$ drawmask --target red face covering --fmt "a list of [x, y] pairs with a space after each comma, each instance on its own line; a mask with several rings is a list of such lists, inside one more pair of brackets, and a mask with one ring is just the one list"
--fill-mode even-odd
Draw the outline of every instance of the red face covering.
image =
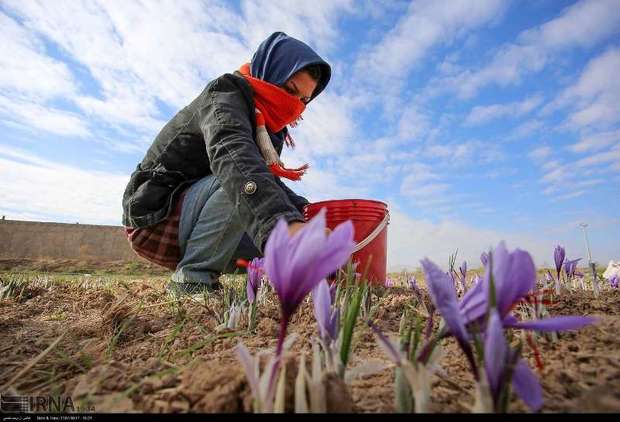
[[301, 114], [305, 109], [305, 104], [297, 97], [289, 94], [283, 89], [275, 85], [251, 76], [249, 62], [240, 67], [240, 72], [249, 83], [253, 90], [256, 109], [257, 143], [263, 155], [270, 170], [274, 175], [298, 181], [308, 168], [308, 164], [296, 169], [289, 169], [285, 168], [273, 146], [265, 127], [272, 133], [277, 133], [289, 125], [293, 125], [301, 118]]
[[240, 72], [252, 86], [256, 108], [260, 111], [264, 118], [265, 123], [270, 132], [275, 133], [279, 132], [286, 126], [298, 120], [305, 108], [305, 104], [297, 97], [289, 94], [283, 89], [275, 85], [253, 77], [250, 74], [249, 62], [240, 67]]

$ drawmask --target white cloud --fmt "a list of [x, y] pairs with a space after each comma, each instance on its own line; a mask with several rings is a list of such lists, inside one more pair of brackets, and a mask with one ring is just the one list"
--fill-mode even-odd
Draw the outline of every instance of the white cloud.
[[570, 106], [574, 111], [568, 116], [568, 125], [577, 127], [597, 126], [603, 124], [613, 124], [620, 121], [620, 81], [617, 75], [620, 64], [620, 48], [611, 48], [589, 62], [576, 83], [565, 90], [554, 103], [552, 107]]
[[467, 116], [464, 123], [467, 125], [475, 125], [487, 122], [496, 119], [507, 117], [519, 117], [528, 114], [540, 104], [544, 98], [538, 95], [527, 98], [522, 101], [509, 103], [488, 105], [489, 106], [475, 106]]
[[554, 194], [559, 191], [566, 190], [571, 192], [563, 195], [557, 196], [557, 198], [563, 199], [567, 199], [576, 197], [582, 194], [575, 195], [575, 191], [583, 188], [587, 188], [604, 184], [605, 181], [601, 179], [575, 180], [578, 178], [569, 176], [561, 182], [563, 183], [556, 183], [552, 184], [542, 192], [548, 195]]
[[449, 2], [441, 2], [429, 0], [411, 2], [406, 13], [399, 21], [395, 28], [391, 31], [377, 44], [373, 46], [370, 51], [361, 56], [355, 67], [362, 73], [383, 81], [398, 76], [402, 77], [406, 76], [410, 69], [426, 55], [429, 49], [438, 44], [448, 42], [474, 28], [487, 23], [497, 18], [504, 10], [506, 2], [502, 0], [481, 0], [477, 1], [459, 0], [453, 0]]
[[407, 170], [406, 175], [401, 181], [400, 190], [401, 195], [408, 198], [420, 198], [431, 199], [442, 196], [447, 190], [450, 185], [440, 182], [441, 177], [432, 170], [430, 166], [423, 164], [417, 163], [410, 166]]
[[522, 32], [515, 43], [509, 43], [500, 48], [488, 65], [476, 70], [467, 70], [452, 77], [442, 78], [435, 83], [441, 89], [448, 89], [457, 92], [461, 98], [471, 98], [483, 87], [492, 84], [503, 86], [520, 83], [525, 74], [538, 71], [544, 68], [555, 53], [567, 48], [592, 46], [620, 32], [620, 16], [617, 12], [618, 5], [616, 0], [583, 0], [563, 10], [560, 16], [540, 26]]
[[40, 105], [34, 102], [27, 100], [23, 100], [16, 97], [10, 98], [0, 94], [0, 121], [15, 124], [21, 128], [28, 130], [37, 129], [60, 135], [84, 137], [88, 136], [90, 133], [86, 122], [77, 114]]
[[437, 143], [425, 145], [422, 151], [422, 155], [426, 157], [441, 160], [442, 164], [450, 166], [457, 166], [467, 164], [474, 160], [480, 163], [487, 163], [501, 161], [505, 157], [498, 145], [491, 142], [485, 142], [473, 140], [463, 142]]
[[578, 190], [580, 191], [571, 192], [561, 195], [554, 196], [553, 200], [554, 202], [563, 201], [576, 198], [583, 196], [586, 192], [585, 190]]
[[545, 125], [541, 120], [537, 119], [530, 119], [521, 124], [514, 129], [507, 139], [511, 139], [512, 140], [526, 137], [532, 134], [541, 130]]
[[616, 142], [620, 141], [620, 129], [611, 131], [596, 133], [584, 136], [576, 143], [569, 146], [570, 150], [576, 153], [580, 153], [588, 151], [596, 151], [604, 148]]
[[[111, 127], [126, 126], [153, 136], [165, 122], [160, 121], [158, 100], [176, 108], [186, 105], [200, 93], [208, 81], [224, 73], [236, 70], [240, 65], [249, 60], [258, 43], [275, 30], [283, 30], [328, 50], [338, 40], [335, 27], [341, 14], [354, 11], [350, 0], [310, 2], [299, 1], [280, 4], [271, 2], [243, 1], [240, 14], [218, 0], [177, 2], [165, 0], [147, 2], [99, 1], [77, 0], [51, 3], [44, 1], [21, 2], [8, 0], [4, 5], [22, 20], [26, 31], [18, 25], [9, 39], [14, 45], [24, 32], [33, 43], [41, 43], [35, 34], [39, 35], [58, 47], [73, 60], [83, 65], [100, 89], [97, 94], [74, 93], [65, 97], [73, 101], [92, 119]], [[30, 52], [38, 46], [28, 45]]]
[[370, 185], [362, 186], [354, 182], [352, 183], [343, 182], [343, 180], [337, 173], [325, 168], [311, 168], [309, 172], [303, 176], [302, 180], [297, 182], [283, 180], [292, 190], [300, 195], [304, 196], [311, 202], [344, 198], [368, 198]]
[[620, 171], [620, 142], [607, 151], [592, 154], [584, 158], [578, 160], [575, 164], [578, 167], [587, 167], [609, 163], [612, 163], [614, 167], [617, 171]]
[[0, 213], [9, 217], [16, 215], [21, 217], [34, 216], [39, 219], [67, 222], [120, 225], [122, 212], [121, 202], [124, 189], [129, 179], [128, 175], [95, 171], [87, 171], [49, 161], [21, 150], [2, 147], [0, 151], [0, 177], [3, 181], [3, 199], [0, 205]]
[[0, 36], [0, 50], [5, 53], [0, 55], [0, 91], [9, 94], [13, 97], [25, 97], [42, 100], [69, 95], [75, 93], [75, 82], [71, 73], [66, 65], [46, 55], [45, 47], [41, 41], [31, 33], [27, 31], [11, 18], [0, 11], [0, 27], [2, 27], [2, 36]]
[[294, 151], [285, 150], [284, 157], [285, 161], [289, 155], [301, 160], [315, 160], [328, 156], [339, 155], [348, 149], [350, 142], [356, 131], [356, 124], [352, 114], [351, 101], [347, 98], [326, 91], [309, 104], [298, 127], [290, 130], [291, 134], [295, 140], [296, 146]]
[[509, 250], [520, 248], [529, 251], [540, 266], [552, 252], [555, 240], [542, 237], [538, 238], [518, 232], [503, 232], [475, 227], [455, 220], [441, 221], [434, 223], [427, 220], [411, 218], [399, 209], [395, 209], [391, 203], [390, 224], [388, 232], [388, 266], [393, 271], [405, 267], [412, 269], [418, 266], [421, 259], [428, 257], [442, 267], [446, 268], [449, 255], [458, 249], [458, 260], [460, 264], [465, 259], [471, 269], [481, 266], [479, 257], [482, 252], [496, 246], [501, 240], [506, 240]]
[[620, 31], [620, 17], [617, 12], [618, 5], [617, 0], [584, 0], [576, 3], [565, 9], [560, 16], [539, 27], [523, 32], [520, 36], [520, 41], [526, 44], [539, 44], [549, 48], [562, 48], [575, 46], [590, 47], [602, 40]]
[[544, 160], [552, 155], [553, 151], [549, 146], [542, 146], [532, 150], [528, 155], [531, 159], [538, 161], [540, 161]]
[[245, 25], [241, 33], [249, 46], [255, 47], [275, 30], [280, 30], [292, 36], [316, 45], [320, 51], [329, 51], [338, 39], [339, 34], [336, 29], [337, 21], [343, 13], [353, 13], [355, 8], [352, 0], [315, 0], [311, 1], [299, 0], [280, 2], [253, 0], [243, 0], [241, 6]]

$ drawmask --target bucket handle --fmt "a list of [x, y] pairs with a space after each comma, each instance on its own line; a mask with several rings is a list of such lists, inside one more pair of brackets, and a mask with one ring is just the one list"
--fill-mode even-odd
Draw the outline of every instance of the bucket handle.
[[375, 229], [364, 239], [355, 246], [352, 253], [356, 253], [372, 242], [381, 232], [389, 223], [389, 213], [387, 213], [383, 219]]

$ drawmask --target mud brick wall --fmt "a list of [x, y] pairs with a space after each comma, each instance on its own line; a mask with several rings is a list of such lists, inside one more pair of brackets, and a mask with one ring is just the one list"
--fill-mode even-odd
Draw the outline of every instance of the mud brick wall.
[[17, 258], [36, 259], [77, 259], [107, 261], [135, 261], [139, 260], [128, 244], [121, 226], [107, 226], [23, 221], [9, 220], [0, 220], [0, 259], [13, 259]]

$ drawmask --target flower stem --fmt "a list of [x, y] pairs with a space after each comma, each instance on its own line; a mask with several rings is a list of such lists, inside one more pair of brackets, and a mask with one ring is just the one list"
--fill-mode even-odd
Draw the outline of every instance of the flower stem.
[[282, 353], [283, 345], [285, 338], [286, 338], [287, 328], [289, 321], [290, 317], [287, 315], [282, 315], [280, 326], [279, 336], [276, 351], [276, 357], [279, 361]]

